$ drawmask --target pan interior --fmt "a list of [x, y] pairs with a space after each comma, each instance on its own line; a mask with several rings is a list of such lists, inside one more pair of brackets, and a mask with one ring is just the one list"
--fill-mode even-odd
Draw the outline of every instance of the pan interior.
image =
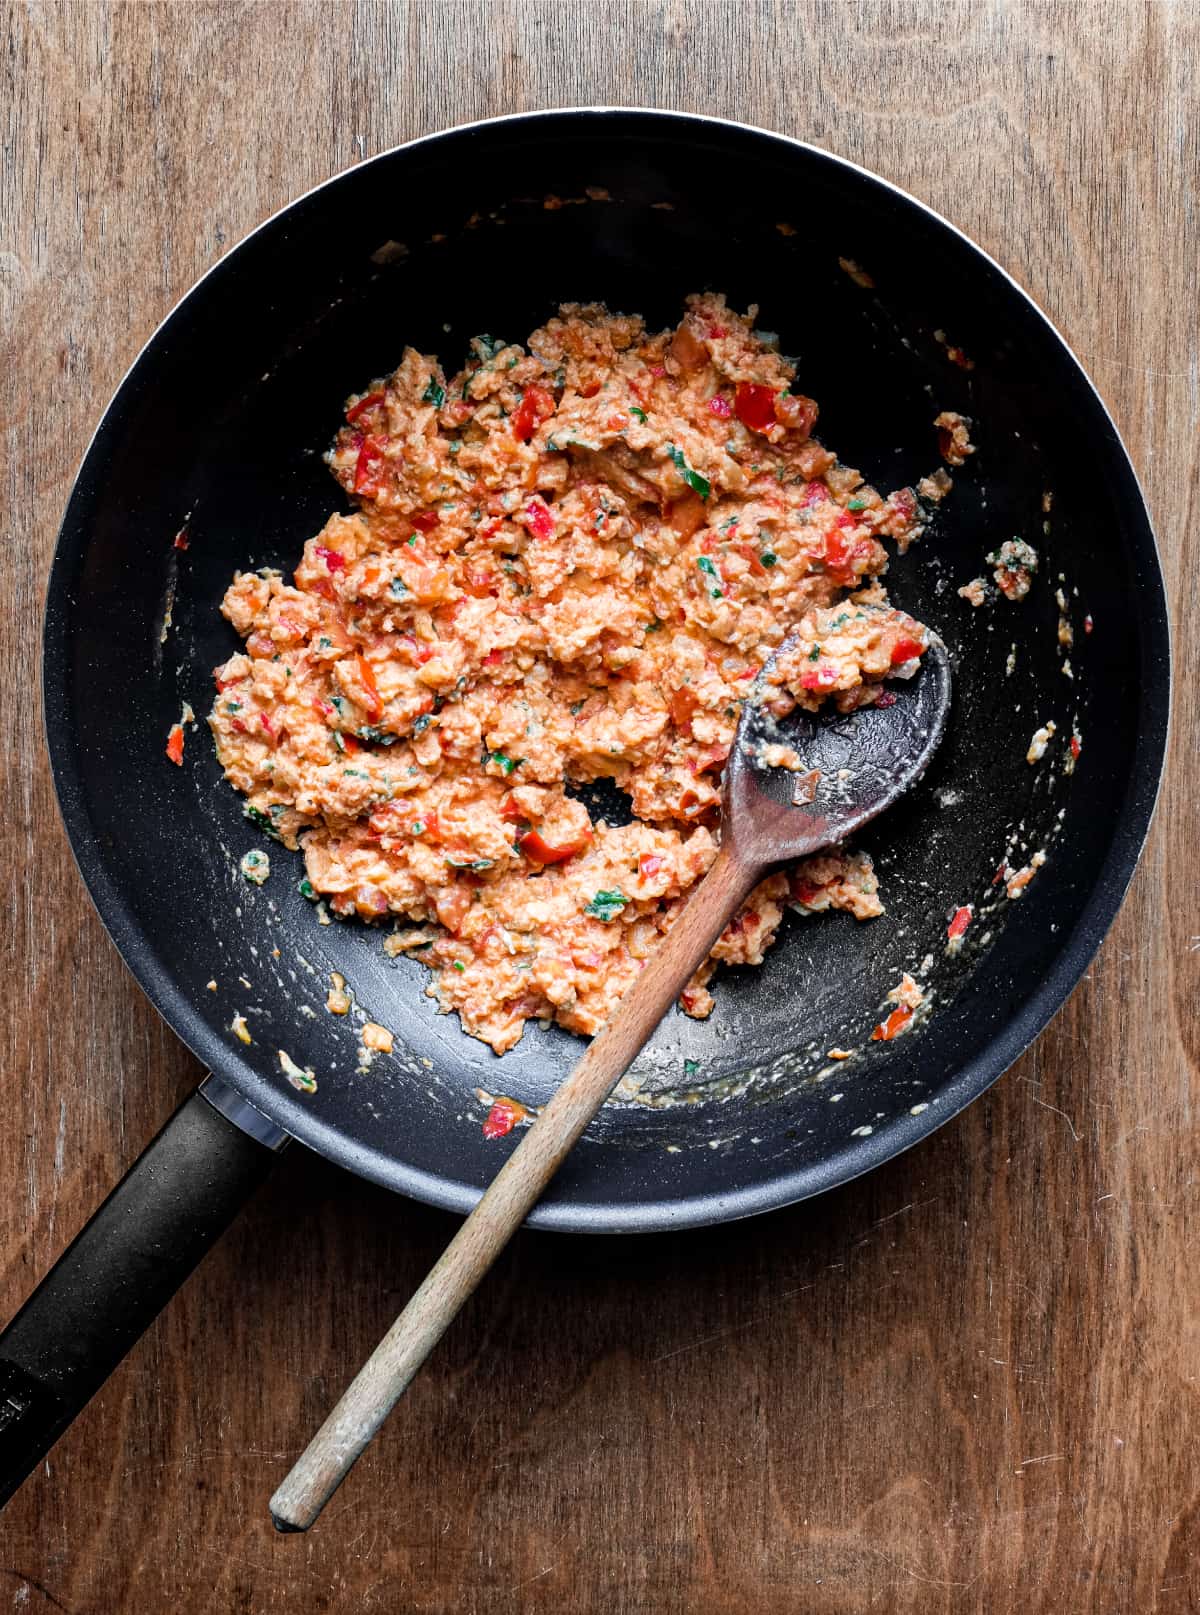
[[[63, 808], [92, 894], [139, 979], [197, 1053], [298, 1136], [364, 1174], [446, 1205], [466, 1206], [500, 1160], [481, 1135], [478, 1089], [540, 1103], [583, 1048], [562, 1030], [533, 1026], [503, 1061], [434, 1010], [420, 965], [384, 955], [381, 930], [320, 917], [298, 891], [302, 859], [272, 845], [272, 878], [256, 890], [237, 871], [242, 853], [263, 844], [220, 774], [204, 724], [188, 732], [184, 768], [165, 762], [164, 737], [186, 700], [202, 718], [212, 701], [211, 671], [238, 643], [216, 608], [235, 567], [294, 567], [303, 543], [344, 500], [322, 462], [347, 395], [396, 365], [407, 343], [456, 364], [477, 331], [521, 341], [563, 301], [598, 301], [669, 324], [690, 290], [721, 289], [799, 357], [798, 386], [821, 403], [818, 434], [883, 491], [912, 482], [939, 464], [933, 418], [943, 408], [970, 415], [977, 448], [930, 531], [887, 576], [893, 600], [935, 628], [951, 650], [956, 697], [945, 742], [922, 784], [857, 842], [875, 858], [888, 915], [874, 922], [790, 916], [762, 969], [721, 973], [709, 1022], [669, 1014], [634, 1070], [641, 1098], [606, 1108], [537, 1215], [550, 1226], [641, 1227], [727, 1216], [831, 1185], [920, 1136], [985, 1086], [1049, 1017], [1099, 941], [1132, 868], [1153, 797], [1165, 712], [1161, 583], [1137, 488], [1106, 416], [1057, 337], [997, 269], [939, 220], [879, 182], [815, 151], [729, 126], [631, 113], [509, 120], [389, 153], [302, 200], [229, 255], [176, 312], [135, 367], [96, 436], [67, 513], [47, 609], [47, 724]], [[1018, 534], [1038, 547], [1042, 566], [1028, 600], [973, 608], [956, 594], [1000, 542]], [[932, 1009], [920, 1031], [887, 1046], [868, 1037], [903, 969], [921, 975]], [[324, 1010], [330, 970], [343, 973], [363, 1014], [393, 1030], [396, 1051], [359, 1070], [357, 1023]], [[1016, 903], [993, 878], [1042, 849], [1048, 862]], [[947, 918], [967, 903], [976, 915], [960, 952], [946, 950]], [[318, 1075], [312, 1095], [287, 1084], [278, 1050]], [[1025, 761], [1032, 734], [1052, 719], [1058, 732], [1039, 767]], [[1075, 772], [1065, 770], [1072, 732], [1083, 745]], [[240, 1013], [254, 1041], [245, 1047], [229, 1028]]]

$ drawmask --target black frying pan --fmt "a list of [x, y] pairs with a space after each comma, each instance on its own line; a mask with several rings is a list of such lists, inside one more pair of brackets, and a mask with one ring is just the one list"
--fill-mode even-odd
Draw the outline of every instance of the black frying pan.
[[[953, 653], [956, 700], [946, 741], [923, 785], [863, 837], [881, 876], [889, 917], [862, 927], [845, 916], [789, 921], [763, 969], [725, 974], [710, 1022], [669, 1016], [636, 1068], [656, 1102], [693, 1092], [702, 1102], [611, 1105], [591, 1129], [530, 1221], [547, 1229], [605, 1232], [699, 1225], [761, 1212], [838, 1185], [916, 1142], [978, 1095], [1027, 1047], [1076, 983], [1114, 916], [1146, 836], [1168, 720], [1169, 654], [1162, 579], [1142, 497], [1115, 428], [1079, 366], [1043, 316], [991, 260], [925, 207], [848, 163], [780, 137], [706, 119], [622, 110], [525, 116], [456, 130], [386, 154], [331, 181], [270, 220], [214, 268], [155, 333], [103, 417], [67, 507], [47, 596], [44, 673], [47, 736], [61, 807], [80, 868], [104, 921], [145, 992], [214, 1075], [173, 1119], [0, 1340], [0, 1499], [18, 1484], [229, 1220], [287, 1135], [397, 1191], [465, 1212], [512, 1145], [483, 1140], [477, 1086], [539, 1103], [572, 1065], [580, 1045], [562, 1030], [533, 1027], [503, 1063], [434, 1011], [420, 966], [383, 955], [379, 934], [356, 922], [322, 926], [297, 888], [301, 859], [274, 847], [272, 880], [255, 891], [237, 874], [238, 857], [257, 842], [201, 728], [190, 732], [182, 771], [164, 761], [164, 740], [186, 698], [202, 716], [211, 702], [210, 670], [236, 643], [215, 607], [235, 566], [291, 565], [341, 497], [321, 461], [346, 395], [397, 361], [406, 342], [456, 361], [472, 333], [522, 339], [563, 300], [599, 299], [667, 324], [690, 289], [721, 288], [801, 357], [800, 384], [821, 402], [820, 434], [882, 489], [908, 484], [937, 464], [933, 416], [946, 407], [973, 416], [978, 447], [935, 526], [888, 579], [895, 601], [938, 629]], [[973, 610], [955, 593], [1013, 533], [1034, 541], [1044, 564], [1029, 599]], [[893, 1044], [864, 1042], [887, 988], [928, 953], [936, 1009], [922, 1030]], [[397, 1033], [395, 1055], [356, 1075], [354, 1030], [323, 1011], [328, 970], [342, 970], [365, 1008]], [[992, 877], [1041, 849], [1046, 865], [1017, 902]], [[297, 1093], [280, 1071], [279, 1048], [320, 1075], [316, 1094]], [[977, 916], [958, 955], [945, 953], [947, 917], [968, 902]], [[1059, 732], [1040, 767], [1024, 761], [1033, 730], [1052, 717]], [[1076, 634], [1066, 677], [1056, 587]], [[1073, 725], [1083, 739], [1075, 773], [1062, 769]], [[830, 1069], [826, 1049], [861, 1048], [852, 1064]], [[243, 1047], [228, 1028], [244, 1012], [254, 1043]]]

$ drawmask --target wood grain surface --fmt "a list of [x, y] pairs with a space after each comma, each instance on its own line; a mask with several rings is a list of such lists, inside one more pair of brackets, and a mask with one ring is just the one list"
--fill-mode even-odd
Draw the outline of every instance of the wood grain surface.
[[1171, 771], [1146, 858], [1118, 923], [1083, 985], [1037, 1045], [986, 1098], [905, 1158], [819, 1202], [712, 1233], [618, 1241], [521, 1235], [310, 1538], [275, 1536], [265, 1500], [341, 1387], [446, 1242], [453, 1218], [388, 1196], [297, 1151], [0, 1519], [0, 1608], [29, 1612], [558, 1612], [842, 1615], [846, 1612], [1168, 1612], [1200, 1610], [1200, 1473], [1196, 1461], [1200, 1324], [1192, 1216], [1200, 1207], [1193, 1083], [1200, 1057], [1200, 928], [1195, 905], [1200, 677], [1197, 318], [1200, 14], [1194, 4], [714, 3], [620, 0], [374, 4], [77, 3], [0, 6], [0, 426], [3, 432], [0, 608], [4, 1010], [0, 1031], [0, 1311], [7, 1316], [199, 1073], [132, 984], [84, 897], [53, 807], [34, 694], [40, 599], [58, 519], [87, 437], [126, 366], [174, 300], [249, 228], [308, 186], [394, 143], [450, 123], [512, 110], [588, 102], [641, 103], [720, 113], [807, 137], [878, 171], [944, 211], [1018, 276], [1084, 358], [1124, 433], [1152, 502], [1175, 609], [1177, 702]]

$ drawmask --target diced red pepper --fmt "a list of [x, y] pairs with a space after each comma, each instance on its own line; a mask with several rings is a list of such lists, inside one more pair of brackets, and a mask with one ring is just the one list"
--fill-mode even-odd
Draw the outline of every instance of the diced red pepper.
[[190, 540], [186, 526], [179, 530], [173, 541], [173, 548], [179, 551], [185, 551], [189, 548]]
[[669, 708], [673, 723], [683, 733], [690, 736], [692, 719], [700, 703], [695, 693], [690, 687], [685, 685], [672, 692], [669, 701]]
[[357, 753], [361, 750], [361, 746], [355, 736], [345, 731], [340, 731], [342, 742], [344, 749], [347, 754], [353, 754]]
[[760, 577], [766, 577], [767, 569], [763, 566], [758, 553], [753, 545], [747, 543], [736, 545], [737, 553], [747, 561], [751, 574]]
[[821, 479], [817, 478], [807, 483], [805, 490], [800, 502], [801, 508], [810, 508], [823, 501], [829, 497], [829, 491], [826, 485]]
[[907, 1005], [898, 1005], [885, 1020], [873, 1029], [871, 1039], [877, 1041], [891, 1041], [912, 1021], [914, 1011]]
[[819, 664], [817, 668], [807, 670], [802, 674], [800, 682], [802, 689], [813, 691], [832, 688], [836, 681], [836, 671], [827, 664]]
[[825, 534], [823, 558], [827, 566], [834, 570], [842, 570], [851, 558], [853, 546], [842, 531], [834, 529]]
[[720, 419], [727, 419], [731, 418], [733, 411], [729, 401], [724, 395], [717, 393], [709, 400], [708, 407], [711, 414]]
[[505, 798], [500, 810], [500, 817], [507, 822], [519, 822], [527, 818], [527, 814], [511, 795]]
[[264, 731], [270, 736], [274, 737], [274, 730], [267, 714], [259, 712], [259, 718], [260, 724]]
[[382, 489], [386, 461], [384, 451], [387, 441], [379, 436], [369, 435], [363, 438], [356, 461], [353, 486], [355, 492], [369, 498], [375, 498]]
[[467, 592], [475, 598], [484, 598], [491, 593], [495, 585], [495, 575], [489, 570], [468, 566], [464, 571], [463, 584]]
[[919, 657], [923, 652], [924, 647], [916, 640], [906, 637], [897, 640], [892, 647], [890, 658], [892, 666], [898, 666]]
[[719, 324], [710, 324], [707, 330], [708, 337], [712, 340], [718, 340], [724, 338], [729, 334], [727, 328]]
[[639, 877], [644, 880], [650, 879], [661, 870], [665, 861], [662, 856], [653, 854], [643, 854], [639, 859]]
[[532, 385], [525, 389], [523, 396], [511, 418], [512, 435], [519, 442], [528, 442], [542, 421], [554, 414], [556, 405], [552, 394], [540, 386]]
[[538, 539], [550, 539], [555, 533], [555, 520], [547, 505], [538, 497], [529, 502], [525, 513], [528, 519], [529, 528]]
[[374, 672], [369, 662], [361, 655], [357, 655], [355, 661], [358, 678], [367, 695], [367, 711], [369, 719], [374, 724], [382, 714], [383, 704], [378, 689]]
[[503, 648], [496, 647], [489, 651], [483, 659], [483, 667], [493, 667], [499, 664], [503, 658], [504, 652]]
[[382, 389], [366, 394], [347, 410], [345, 419], [352, 423], [356, 421], [364, 414], [385, 400], [386, 394]]
[[962, 936], [966, 931], [973, 917], [973, 910], [971, 905], [958, 907], [947, 928], [947, 935], [949, 939], [954, 939]]
[[483, 1136], [490, 1141], [505, 1136], [513, 1130], [524, 1113], [524, 1107], [511, 1100], [497, 1100], [492, 1106], [482, 1126]]
[[518, 844], [523, 854], [534, 862], [547, 865], [565, 862], [582, 850], [586, 844], [587, 838], [565, 844], [552, 844], [545, 841], [538, 831], [530, 830], [519, 837]]
[[183, 727], [180, 723], [176, 723], [170, 729], [165, 749], [168, 759], [177, 766], [182, 766], [185, 739]]
[[736, 386], [734, 405], [735, 413], [742, 424], [753, 430], [764, 432], [776, 424], [775, 407], [775, 391], [771, 387], [742, 382]]
[[440, 515], [437, 511], [427, 510], [415, 513], [410, 518], [412, 526], [422, 532], [428, 533], [440, 524]]
[[342, 553], [322, 545], [317, 545], [314, 552], [323, 562], [328, 571], [335, 574], [346, 569], [346, 558]]
[[1072, 758], [1077, 760], [1081, 752], [1081, 742], [1078, 734], [1072, 733], [1069, 744], [1070, 751]]
[[819, 894], [821, 888], [814, 884], [803, 879], [792, 877], [792, 896], [794, 900], [810, 907]]

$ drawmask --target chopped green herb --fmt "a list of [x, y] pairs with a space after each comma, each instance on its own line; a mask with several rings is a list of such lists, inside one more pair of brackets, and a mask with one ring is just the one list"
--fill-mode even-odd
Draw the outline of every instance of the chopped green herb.
[[432, 723], [432, 714], [427, 713], [418, 717], [415, 721], [412, 727], [412, 732], [415, 736], [421, 734]]
[[332, 739], [337, 749], [342, 753], [346, 750], [343, 738], [339, 731], [335, 730], [332, 733]]
[[465, 972], [465, 965], [459, 960], [452, 961], [452, 966], [457, 972]]
[[370, 778], [369, 774], [363, 771], [351, 768], [345, 768], [342, 772], [344, 776], [348, 776], [366, 779]]
[[629, 900], [620, 890], [602, 890], [596, 892], [591, 900], [586, 906], [584, 912], [607, 924], [618, 916]]
[[821, 648], [819, 645], [815, 645], [811, 652], [809, 653], [808, 660], [812, 662], [818, 661], [821, 653]]
[[570, 712], [573, 716], [578, 715], [586, 704], [588, 698], [583, 698], [573, 703], [570, 708]]
[[415, 547], [417, 541], [415, 531], [407, 540], [408, 547]]
[[389, 587], [391, 595], [395, 598], [401, 598], [409, 592], [406, 584], [403, 579], [397, 576], [392, 579]]
[[663, 626], [662, 621], [655, 619], [646, 625], [645, 632], [649, 633], [661, 630]]
[[436, 409], [440, 409], [444, 404], [446, 395], [443, 387], [432, 376], [422, 396], [422, 402], [433, 405]]
[[865, 509], [867, 503], [865, 499], [856, 497], [849, 500], [847, 506], [847, 510], [856, 512]]
[[238, 702], [231, 702], [226, 703], [225, 710], [229, 713], [236, 713], [242, 710], [242, 704]]
[[332, 703], [339, 713], [344, 712], [344, 701], [342, 697], [334, 695], [330, 697]]
[[685, 1075], [689, 1077], [694, 1077], [700, 1072], [700, 1062], [696, 1059], [689, 1058], [684, 1060], [684, 1067]]
[[318, 648], [323, 649], [329, 649], [332, 645], [332, 640], [327, 636], [323, 635], [319, 637]]
[[453, 869], [465, 869], [477, 872], [483, 871], [493, 867], [494, 860], [488, 859], [461, 859], [448, 855], [445, 860]]
[[490, 752], [488, 761], [499, 766], [506, 778], [510, 776], [524, 759], [512, 759], [502, 752]]
[[645, 411], [639, 407], [631, 407], [629, 412], [640, 424], [645, 424], [647, 420], [647, 416]]
[[760, 556], [760, 562], [764, 567], [769, 568], [774, 567], [777, 563], [778, 557], [774, 552], [768, 551], [763, 551]]
[[278, 833], [272, 818], [247, 802], [243, 809], [243, 816], [270, 837], [278, 839]]
[[358, 738], [369, 743], [373, 743], [388, 746], [396, 743], [399, 738], [395, 733], [383, 730], [375, 726], [365, 726], [358, 731]]
[[426, 828], [425, 821], [416, 818], [410, 828], [410, 832], [414, 837], [422, 835]]
[[317, 895], [307, 876], [300, 880], [297, 888], [301, 895], [308, 900], [313, 902], [317, 901]]
[[700, 495], [701, 499], [707, 499], [711, 492], [711, 485], [708, 479], [688, 466], [682, 451], [672, 444], [667, 444], [668, 455], [679, 471], [685, 483]]
[[[715, 580], [717, 576], [716, 568], [710, 558], [703, 555], [697, 558], [697, 566], [706, 575]], [[715, 586], [710, 589], [711, 597], [715, 599], [723, 598], [722, 590]]]

